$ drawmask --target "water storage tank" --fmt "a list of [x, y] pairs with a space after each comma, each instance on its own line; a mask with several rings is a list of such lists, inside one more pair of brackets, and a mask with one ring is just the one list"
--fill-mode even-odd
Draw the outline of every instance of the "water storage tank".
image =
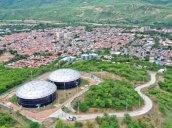
[[46, 81], [40, 80], [35, 80], [37, 81], [32, 81], [27, 83], [23, 85], [17, 89], [16, 93], [18, 104], [24, 107], [30, 108], [34, 108], [44, 106], [49, 104], [53, 102], [56, 98], [56, 92], [57, 88], [55, 84]]
[[60, 69], [58, 70], [57, 70], [51, 73], [48, 78], [49, 80], [50, 81], [56, 84], [57, 88], [60, 89], [66, 89], [73, 88], [80, 85], [80, 82], [81, 76], [79, 72], [75, 70], [71, 69]]

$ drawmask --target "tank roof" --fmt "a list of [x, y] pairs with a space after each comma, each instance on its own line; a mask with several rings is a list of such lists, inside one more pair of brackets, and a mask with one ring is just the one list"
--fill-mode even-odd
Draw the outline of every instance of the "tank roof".
[[18, 88], [16, 92], [17, 97], [24, 99], [36, 99], [43, 98], [50, 95], [54, 93], [57, 89], [56, 85], [53, 83], [48, 82], [43, 80], [34, 80], [36, 81], [32, 81], [25, 84]]
[[53, 72], [49, 75], [49, 80], [53, 81], [54, 82], [69, 82], [74, 81], [80, 78], [81, 77], [80, 73], [76, 70], [70, 69], [61, 69], [57, 70]]

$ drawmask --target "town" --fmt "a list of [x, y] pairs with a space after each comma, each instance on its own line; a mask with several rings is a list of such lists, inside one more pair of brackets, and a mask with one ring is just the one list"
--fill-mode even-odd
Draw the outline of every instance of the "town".
[[[0, 37], [0, 50], [3, 51], [8, 52], [11, 54], [21, 56], [14, 61], [9, 61], [6, 66], [15, 68], [32, 67], [38, 67], [49, 64], [53, 61], [59, 59], [59, 58], [66, 61], [74, 61], [78, 58], [82, 58], [83, 55], [87, 53], [95, 53], [99, 50], [105, 49], [109, 49], [111, 52], [111, 54], [121, 55], [134, 56], [140, 59], [147, 60], [152, 63], [163, 65], [172, 65], [172, 40], [168, 38], [161, 37], [161, 35], [158, 36], [150, 35], [144, 32], [152, 31], [160, 33], [171, 33], [172, 31], [171, 29], [164, 29], [160, 30], [152, 29], [148, 26], [143, 27], [139, 28], [134, 28], [129, 30], [121, 28], [92, 28], [91, 30], [87, 30], [86, 27], [80, 26], [76, 27], [68, 27], [47, 29], [43, 29], [33, 30], [29, 32], [24, 32], [16, 33], [9, 35], [7, 35]], [[105, 58], [111, 58], [109, 54], [109, 57], [105, 56]]]
[[172, 128], [172, 0], [0, 0], [0, 84], [0, 128]]

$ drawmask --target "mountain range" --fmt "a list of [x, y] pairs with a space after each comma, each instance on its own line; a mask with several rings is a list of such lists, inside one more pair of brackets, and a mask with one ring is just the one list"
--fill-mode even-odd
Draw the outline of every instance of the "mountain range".
[[159, 26], [163, 25], [170, 26], [172, 25], [172, 0], [0, 0], [0, 20], [47, 20], [61, 22], [75, 23], [76, 22], [100, 23], [113, 24], [139, 25], [155, 25]]

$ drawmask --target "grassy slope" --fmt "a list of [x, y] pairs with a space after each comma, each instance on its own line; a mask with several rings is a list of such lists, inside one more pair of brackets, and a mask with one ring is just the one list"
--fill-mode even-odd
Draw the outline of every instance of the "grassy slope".
[[171, 128], [172, 126], [172, 121], [171, 123], [172, 115], [172, 107], [171, 109], [172, 101], [172, 93], [168, 93], [164, 91], [154, 88], [153, 88], [149, 90], [149, 94], [153, 99], [154, 97], [154, 99], [159, 106], [160, 110], [162, 114], [163, 124], [162, 123], [162, 128]]
[[172, 90], [171, 85], [172, 85], [171, 83], [172, 79], [171, 74], [172, 76], [172, 70], [168, 69], [168, 71], [160, 77], [166, 78], [164, 79], [166, 80], [159, 82], [159, 84], [160, 88], [153, 87], [149, 89], [148, 94], [149, 92], [149, 94], [155, 102], [155, 103], [159, 105], [160, 110], [162, 114], [162, 121], [163, 123], [162, 128], [171, 128], [172, 126], [172, 121], [171, 123], [172, 115]]
[[[13, 19], [32, 19], [51, 20], [55, 20], [63, 22], [69, 22], [82, 21], [108, 23], [121, 24], [119, 23], [136, 24], [151, 24], [155, 22], [161, 22], [168, 23], [172, 22], [172, 14], [171, 16], [172, 10], [170, 7], [172, 4], [171, 0], [115, 0], [73, 0], [37, 0], [33, 1], [29, 0], [0, 0], [0, 20]], [[89, 7], [93, 5], [95, 7]]]

